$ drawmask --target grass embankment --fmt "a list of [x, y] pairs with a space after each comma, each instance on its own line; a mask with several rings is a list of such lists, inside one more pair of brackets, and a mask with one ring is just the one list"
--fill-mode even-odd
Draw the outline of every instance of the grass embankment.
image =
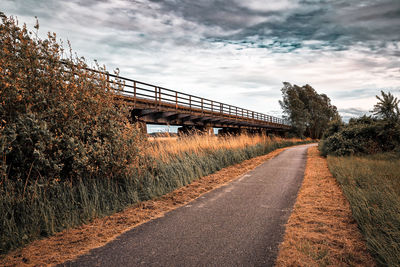
[[98, 218], [87, 224], [73, 229], [66, 230], [46, 239], [38, 240], [23, 248], [10, 253], [4, 258], [0, 260], [0, 265], [5, 266], [39, 266], [60, 264], [86, 253], [91, 249], [102, 246], [124, 232], [151, 219], [162, 216], [167, 212], [177, 208], [199, 197], [205, 193], [238, 178], [242, 175], [269, 159], [273, 158], [287, 148], [281, 148], [265, 155], [250, 159], [234, 165], [225, 168], [213, 174], [201, 178], [184, 187], [175, 190], [159, 198], [142, 202], [131, 206], [113, 215], [102, 218]]
[[329, 172], [326, 159], [320, 156], [316, 146], [309, 149], [307, 162], [304, 179], [300, 190], [292, 213], [287, 223], [284, 240], [280, 246], [280, 250], [276, 264], [278, 266], [374, 266], [375, 264], [371, 256], [368, 254], [365, 243], [362, 241], [362, 237], [352, 216], [349, 204], [345, 198], [337, 182]]
[[146, 143], [147, 150], [144, 162], [141, 162], [132, 176], [127, 177], [96, 179], [81, 179], [74, 183], [52, 181], [51, 183], [34, 183], [26, 187], [22, 184], [9, 183], [6, 179], [2, 181], [0, 200], [0, 216], [1, 220], [0, 235], [0, 253], [5, 253], [39, 238], [51, 235], [62, 230], [86, 223], [95, 218], [102, 217], [120, 211], [130, 205], [169, 193], [177, 188], [184, 186], [199, 178], [215, 172], [223, 168], [257, 156], [264, 155], [276, 149], [309, 141], [277, 139], [270, 139], [266, 137], [258, 137], [242, 136], [224, 138], [198, 137], [183, 139], [177, 142], [176, 146], [170, 143]]
[[328, 156], [328, 160], [329, 168], [340, 184], [346, 197], [350, 203], [353, 215], [359, 226], [364, 237], [367, 242], [368, 248], [379, 264], [386, 266], [400, 266], [400, 157], [393, 154], [379, 154], [368, 156], [336, 157]]

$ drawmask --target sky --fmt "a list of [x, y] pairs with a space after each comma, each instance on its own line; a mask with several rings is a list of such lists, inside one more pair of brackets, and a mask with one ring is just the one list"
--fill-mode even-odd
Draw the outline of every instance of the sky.
[[73, 51], [86, 58], [88, 64], [93, 65], [95, 59], [109, 70], [119, 68], [121, 76], [127, 77], [275, 116], [283, 116], [278, 102], [281, 98], [282, 81], [301, 86], [307, 84], [311, 85], [317, 92], [326, 94], [337, 108], [344, 120], [369, 113], [377, 101], [375, 97], [381, 90], [392, 93], [400, 99], [400, 0], [282, 0], [278, 1], [254, 0], [164, 0], [0, 0], [0, 11], [18, 18], [20, 24], [25, 23], [32, 30], [37, 16], [40, 26], [39, 35], [44, 38], [48, 32], [55, 32], [64, 43], [71, 42]]

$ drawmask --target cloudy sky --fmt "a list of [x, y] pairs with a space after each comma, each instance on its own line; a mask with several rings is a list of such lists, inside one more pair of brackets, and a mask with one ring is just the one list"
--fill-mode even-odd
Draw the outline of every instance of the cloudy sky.
[[282, 0], [278, 1], [256, 0], [104, 0], [1, 0], [0, 10], [6, 14], [16, 16], [21, 23], [25, 22], [32, 29], [36, 15], [39, 20], [41, 36], [45, 36], [48, 31], [57, 33], [58, 38], [71, 41], [73, 50], [92, 64], [95, 59], [110, 70], [118, 67], [122, 76], [124, 76], [272, 115], [281, 116], [281, 110], [278, 101], [281, 97], [282, 82], [286, 81], [298, 85], [310, 84], [320, 93], [327, 94], [345, 119], [368, 112], [376, 101], [375, 96], [382, 90], [391, 92], [400, 98], [400, 0], [335, 0]]

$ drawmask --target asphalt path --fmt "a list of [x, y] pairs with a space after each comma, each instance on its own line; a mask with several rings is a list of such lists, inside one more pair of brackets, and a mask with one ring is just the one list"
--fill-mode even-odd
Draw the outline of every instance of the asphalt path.
[[284, 227], [290, 214], [303, 179], [306, 160], [307, 150], [311, 145], [304, 145], [287, 149], [274, 158], [267, 161], [253, 170], [232, 182], [208, 193], [182, 207], [167, 213], [164, 217], [158, 218], [141, 225], [121, 235], [116, 239], [102, 247], [94, 249], [72, 262], [65, 262], [64, 266], [273, 266], [277, 256], [279, 243], [283, 241]]

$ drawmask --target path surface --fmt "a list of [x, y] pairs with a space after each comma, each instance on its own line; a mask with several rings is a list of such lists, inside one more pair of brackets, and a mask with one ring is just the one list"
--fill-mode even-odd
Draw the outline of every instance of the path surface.
[[182, 207], [168, 213], [163, 217], [145, 223], [123, 234], [103, 247], [91, 250], [89, 254], [79, 257], [76, 261], [64, 263], [68, 266], [220, 266], [272, 266], [276, 258], [279, 244], [283, 239], [284, 228], [294, 203], [303, 178], [307, 154], [307, 150], [310, 145], [288, 148], [276, 157], [266, 162], [240, 178], [224, 186], [210, 192]]

